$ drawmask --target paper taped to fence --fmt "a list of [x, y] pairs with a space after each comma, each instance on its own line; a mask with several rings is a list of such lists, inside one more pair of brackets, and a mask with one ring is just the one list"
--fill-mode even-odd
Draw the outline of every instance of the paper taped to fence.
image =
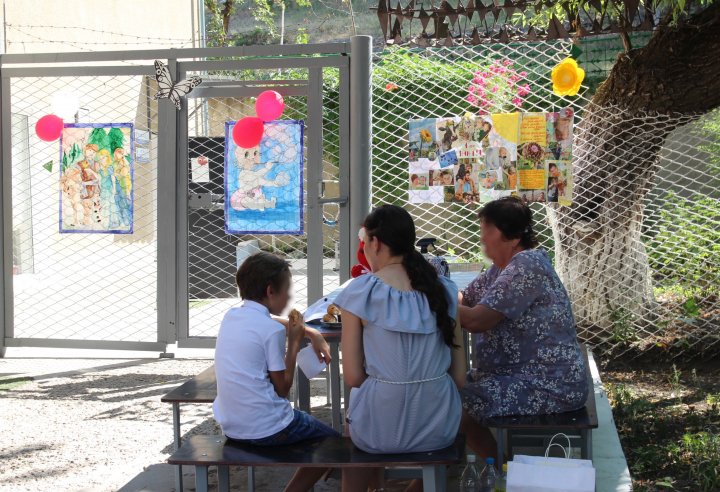
[[413, 203], [466, 203], [487, 202], [504, 196], [515, 195], [527, 202], [556, 202], [566, 206], [572, 204], [572, 135], [573, 113], [570, 108], [555, 113], [504, 113], [500, 114], [455, 116], [409, 120], [408, 173], [408, 202]]
[[228, 234], [303, 234], [303, 121], [288, 120], [265, 123], [263, 136], [259, 146], [249, 149], [238, 147], [233, 140], [231, 135], [234, 122], [226, 122], [225, 153], [225, 229]]
[[60, 176], [59, 229], [60, 233], [96, 233], [129, 234], [133, 233], [133, 160], [134, 156], [133, 123], [95, 123], [93, 124], [65, 124], [60, 138]]

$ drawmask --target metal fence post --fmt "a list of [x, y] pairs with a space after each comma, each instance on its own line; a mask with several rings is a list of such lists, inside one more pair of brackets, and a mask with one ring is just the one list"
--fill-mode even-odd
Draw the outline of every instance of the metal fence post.
[[309, 70], [308, 116], [306, 180], [307, 212], [306, 220], [307, 228], [307, 294], [308, 304], [323, 296], [323, 256], [322, 206], [319, 202], [319, 184], [322, 179], [323, 155], [323, 133], [322, 110], [323, 103], [322, 82], [322, 68], [313, 68]]
[[350, 82], [350, 228], [351, 237], [350, 251], [354, 251], [357, 247], [358, 237], [355, 235], [362, 225], [364, 218], [370, 210], [371, 196], [370, 180], [371, 174], [371, 68], [372, 40], [371, 36], [352, 36], [351, 41]]
[[0, 358], [4, 357], [5, 351], [5, 339], [13, 336], [13, 289], [12, 218], [12, 140], [10, 79], [3, 76], [0, 71], [0, 154], [2, 158], [0, 193], [0, 203], [2, 207], [2, 212], [0, 216], [0, 230], [2, 234], [0, 242], [0, 253], [2, 260], [2, 279], [0, 283], [0, 322], [2, 326], [0, 330]]
[[[177, 258], [176, 228], [177, 206], [177, 194], [185, 190], [177, 187], [176, 176], [185, 168], [178, 165], [176, 142], [178, 138], [178, 111], [168, 100], [160, 100], [158, 106], [158, 155], [157, 228], [158, 296], [158, 341], [168, 344], [177, 342], [178, 337], [177, 306], [179, 301], [177, 293], [178, 279], [176, 270]], [[177, 61], [168, 59], [168, 67], [173, 76], [177, 77]]]

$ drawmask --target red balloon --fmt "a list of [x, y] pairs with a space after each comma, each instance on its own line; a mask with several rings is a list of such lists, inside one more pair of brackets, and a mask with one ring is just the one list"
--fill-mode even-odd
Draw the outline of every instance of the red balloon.
[[60, 138], [63, 128], [63, 120], [59, 117], [51, 113], [40, 118], [37, 122], [35, 128], [37, 136], [41, 139], [48, 142], [54, 141]]
[[232, 130], [232, 136], [234, 141], [239, 147], [246, 148], [252, 148], [259, 145], [263, 135], [264, 129], [264, 123], [260, 118], [254, 117], [244, 117], [236, 122]]
[[259, 118], [266, 122], [278, 119], [282, 114], [284, 110], [284, 101], [282, 95], [275, 91], [269, 90], [261, 93], [258, 97], [255, 104], [256, 114]]

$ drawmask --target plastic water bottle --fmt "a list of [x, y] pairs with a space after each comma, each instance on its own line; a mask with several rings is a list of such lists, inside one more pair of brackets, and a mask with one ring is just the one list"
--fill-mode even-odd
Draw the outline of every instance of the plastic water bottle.
[[506, 492], [507, 488], [507, 469], [508, 465], [506, 463], [502, 465], [502, 472], [496, 481], [495, 486], [495, 492]]
[[476, 456], [471, 454], [467, 455], [467, 464], [461, 475], [459, 491], [462, 492], [478, 492], [480, 489], [480, 474], [478, 471], [476, 464]]
[[498, 476], [498, 474], [494, 466], [494, 458], [489, 457], [485, 459], [486, 464], [485, 467], [480, 475], [480, 485], [479, 492], [495, 492], [495, 486]]

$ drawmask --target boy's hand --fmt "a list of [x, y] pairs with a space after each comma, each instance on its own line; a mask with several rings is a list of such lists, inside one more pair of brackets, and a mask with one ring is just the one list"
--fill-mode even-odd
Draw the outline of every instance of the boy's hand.
[[303, 340], [305, 332], [305, 326], [303, 318], [301, 314], [297, 310], [293, 309], [289, 314], [288, 328], [287, 331], [288, 341], [291, 343], [299, 343]]

